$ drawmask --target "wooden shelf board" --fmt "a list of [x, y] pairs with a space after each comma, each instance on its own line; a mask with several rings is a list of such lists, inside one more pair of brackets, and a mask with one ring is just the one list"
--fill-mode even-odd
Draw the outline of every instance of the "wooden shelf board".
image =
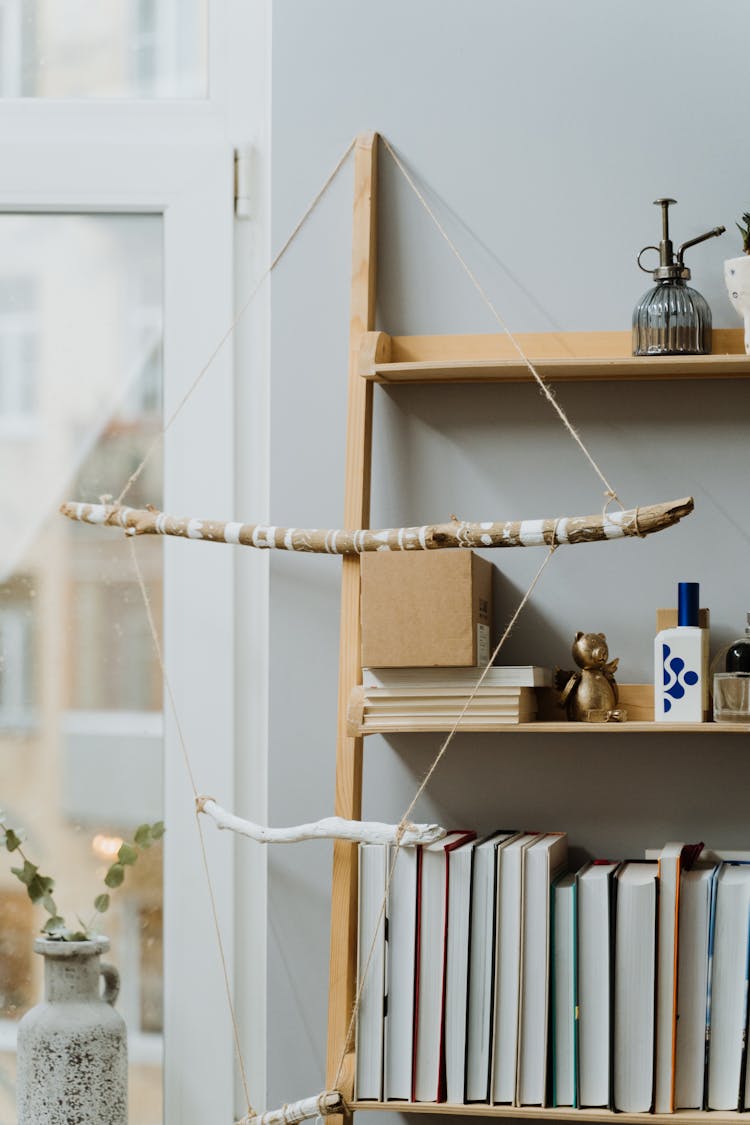
[[[630, 332], [521, 334], [515, 338], [542, 377], [555, 381], [649, 380], [724, 378], [750, 378], [750, 357], [744, 354], [742, 330], [714, 330], [714, 354], [703, 356], [632, 357]], [[384, 333], [368, 333], [360, 357], [360, 373], [365, 379], [388, 384], [403, 383], [526, 382], [534, 378], [506, 335], [475, 335], [391, 337]]]
[[[617, 734], [650, 733], [669, 734], [750, 734], [750, 723], [669, 723], [636, 721], [620, 723], [583, 723], [559, 721], [539, 721], [514, 724], [490, 725], [476, 725], [460, 728], [457, 733], [497, 733], [506, 734], [523, 733], [580, 735], [600, 733]], [[374, 727], [360, 728], [360, 734], [446, 733], [452, 729], [452, 725], [434, 726], [427, 728], [410, 727], [401, 729]]]
[[[708, 377], [750, 378], [750, 359], [746, 356], [712, 355], [701, 357], [635, 357], [580, 359], [531, 359], [540, 375], [551, 381], [647, 381], [677, 379], [704, 379]], [[439, 363], [428, 361], [385, 364], [377, 364], [370, 378], [379, 383], [467, 383], [532, 382], [533, 378], [525, 363], [518, 360], [457, 360]]]
[[355, 1110], [368, 1110], [423, 1114], [444, 1114], [566, 1121], [586, 1120], [603, 1122], [634, 1123], [645, 1125], [716, 1125], [746, 1121], [748, 1115], [733, 1111], [714, 1111], [680, 1110], [670, 1114], [641, 1112], [637, 1113], [614, 1112], [601, 1108], [574, 1109], [570, 1107], [544, 1108], [534, 1106], [516, 1107], [505, 1105], [435, 1103], [415, 1103], [396, 1101], [383, 1103], [354, 1101], [350, 1107]]

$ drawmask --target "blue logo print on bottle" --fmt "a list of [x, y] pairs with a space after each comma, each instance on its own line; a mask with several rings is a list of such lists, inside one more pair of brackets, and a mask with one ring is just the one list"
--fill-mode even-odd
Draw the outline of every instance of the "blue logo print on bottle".
[[663, 669], [664, 697], [663, 704], [665, 714], [671, 710], [672, 702], [665, 696], [670, 696], [675, 700], [683, 699], [686, 692], [686, 686], [691, 687], [698, 683], [699, 677], [697, 672], [690, 670], [685, 671], [685, 661], [680, 657], [673, 657], [670, 661], [671, 650], [668, 645], [663, 644]]

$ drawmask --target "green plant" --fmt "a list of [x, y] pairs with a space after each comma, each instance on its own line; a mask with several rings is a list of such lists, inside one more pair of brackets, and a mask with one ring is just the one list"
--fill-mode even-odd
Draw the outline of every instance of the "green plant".
[[[87, 924], [79, 917], [80, 928], [72, 930], [58, 913], [53, 894], [55, 883], [51, 877], [41, 874], [38, 867], [29, 860], [22, 847], [23, 840], [20, 834], [7, 825], [4, 815], [0, 813], [0, 847], [4, 846], [9, 853], [15, 853], [23, 862], [23, 866], [12, 867], [11, 871], [25, 887], [31, 902], [42, 906], [49, 916], [41, 932], [51, 939], [63, 941], [78, 941], [90, 939], [94, 934], [93, 926], [100, 915], [106, 913], [110, 905], [110, 895], [107, 890], [97, 895], [94, 900], [94, 913]], [[162, 837], [165, 829], [162, 821], [151, 824], [142, 824], [135, 831], [132, 842], [123, 842], [118, 851], [117, 858], [108, 868], [104, 877], [104, 884], [110, 890], [118, 888], [124, 881], [127, 867], [135, 865], [141, 851], [151, 847], [153, 843]]]
[[744, 212], [742, 215], [742, 224], [738, 223], [736, 224], [742, 236], [743, 244], [743, 252], [746, 254], [750, 254], [750, 212]]

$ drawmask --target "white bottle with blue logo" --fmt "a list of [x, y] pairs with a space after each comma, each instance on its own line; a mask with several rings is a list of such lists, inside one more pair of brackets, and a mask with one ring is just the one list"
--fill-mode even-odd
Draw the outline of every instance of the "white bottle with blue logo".
[[699, 583], [682, 581], [678, 586], [678, 627], [663, 630], [656, 635], [654, 645], [655, 666], [654, 683], [654, 717], [657, 722], [674, 723], [702, 722], [708, 711], [708, 641], [707, 630], [699, 628]]

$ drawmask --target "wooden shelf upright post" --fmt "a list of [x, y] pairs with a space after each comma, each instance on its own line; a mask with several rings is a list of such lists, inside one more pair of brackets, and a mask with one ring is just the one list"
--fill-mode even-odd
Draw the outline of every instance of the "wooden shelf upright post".
[[[359, 377], [359, 353], [365, 334], [374, 329], [376, 294], [377, 239], [377, 133], [359, 136], [355, 145], [351, 307], [348, 373], [348, 398], [345, 471], [344, 529], [369, 527], [372, 414], [372, 383]], [[348, 1044], [348, 1054], [341, 1074], [336, 1082], [341, 1057], [345, 1047], [356, 990], [358, 850], [354, 843], [334, 842], [333, 860], [327, 1065], [327, 1088], [337, 1085], [348, 1102], [353, 1098], [354, 1064], [353, 1044]], [[362, 760], [363, 746], [362, 736], [353, 737], [347, 731], [347, 708], [352, 689], [362, 682], [360, 631], [360, 568], [358, 555], [342, 558], [342, 576], [335, 806], [336, 815], [351, 819], [361, 819]], [[330, 1119], [340, 1125], [342, 1118]]]

